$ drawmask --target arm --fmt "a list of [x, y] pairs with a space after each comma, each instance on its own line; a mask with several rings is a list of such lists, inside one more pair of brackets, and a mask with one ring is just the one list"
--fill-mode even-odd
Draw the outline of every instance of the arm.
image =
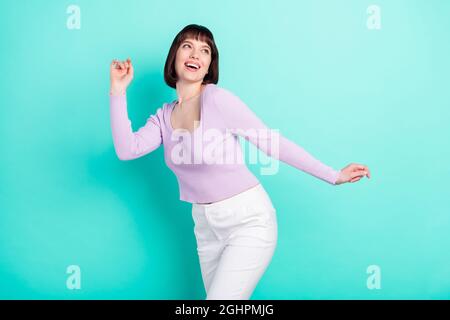
[[133, 78], [134, 72], [134, 68], [130, 58], [124, 61], [113, 60], [110, 66], [110, 77], [111, 81], [110, 100], [110, 106], [111, 126], [114, 146], [117, 156], [122, 160], [131, 160], [145, 155], [158, 148], [162, 141], [160, 117], [161, 107], [157, 110], [156, 115], [152, 115], [148, 118], [147, 123], [136, 132], [132, 132], [131, 122], [128, 117], [126, 90]]
[[275, 158], [329, 183], [335, 185], [340, 173], [340, 172], [320, 162], [300, 146], [267, 127], [255, 114], [249, 107], [236, 96], [228, 90], [221, 88], [217, 88], [214, 97], [215, 103], [221, 114], [227, 126], [233, 134], [242, 136], [268, 155]]
[[151, 115], [147, 120], [146, 124], [136, 132], [132, 132], [131, 121], [128, 119], [126, 94], [118, 94], [112, 93], [110, 96], [110, 106], [111, 126], [114, 146], [117, 155], [120, 160], [132, 160], [143, 156], [151, 152], [156, 149], [161, 145], [162, 141], [160, 118], [161, 107], [157, 109], [156, 115]]

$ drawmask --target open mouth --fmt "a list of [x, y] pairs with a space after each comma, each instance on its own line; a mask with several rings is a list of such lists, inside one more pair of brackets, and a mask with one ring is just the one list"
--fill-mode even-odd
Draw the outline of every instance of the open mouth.
[[193, 63], [185, 63], [185, 67], [189, 70], [194, 72], [200, 69], [200, 65]]

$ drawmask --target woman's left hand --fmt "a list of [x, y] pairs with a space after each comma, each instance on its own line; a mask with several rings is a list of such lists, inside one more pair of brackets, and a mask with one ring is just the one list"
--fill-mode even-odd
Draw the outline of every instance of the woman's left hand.
[[335, 184], [337, 185], [349, 182], [351, 183], [359, 181], [362, 177], [367, 176], [369, 179], [371, 175], [368, 167], [364, 165], [360, 164], [352, 163], [345, 167], [341, 170], [338, 178]]

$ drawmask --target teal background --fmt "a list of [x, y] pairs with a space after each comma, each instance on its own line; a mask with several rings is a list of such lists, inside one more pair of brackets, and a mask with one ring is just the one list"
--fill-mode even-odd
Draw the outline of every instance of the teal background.
[[[2, 51], [0, 55], [2, 62], [0, 124], [0, 299], [205, 299], [197, 253], [190, 204], [179, 200], [177, 180], [163, 161], [163, 146], [145, 157], [129, 162], [118, 160], [113, 148], [109, 114], [109, 65], [113, 58], [133, 58], [136, 76], [128, 90], [129, 115], [135, 131], [164, 103], [176, 99], [176, 93], [163, 82], [163, 66], [173, 38], [187, 23], [206, 25], [214, 34], [220, 54], [220, 85], [234, 92], [268, 124], [327, 164], [340, 169], [352, 162], [368, 164], [373, 178], [335, 187], [281, 162], [277, 175], [261, 176], [257, 165], [249, 165], [267, 190], [278, 212], [279, 240], [273, 260], [251, 298], [257, 299], [450, 299], [449, 141], [450, 1], [241, 1], [136, 1], [0, 1]], [[81, 6], [81, 30], [66, 29], [67, 8], [71, 3]], [[66, 289], [66, 267], [77, 264], [81, 269], [81, 290]], [[368, 5], [381, 6], [381, 30], [369, 30], [366, 26]], [[368, 290], [366, 267], [377, 264], [381, 269], [381, 290]]]

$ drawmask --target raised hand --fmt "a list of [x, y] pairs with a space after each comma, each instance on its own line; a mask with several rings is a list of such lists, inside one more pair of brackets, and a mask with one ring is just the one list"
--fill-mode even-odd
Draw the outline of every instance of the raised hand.
[[134, 69], [130, 58], [126, 59], [128, 60], [122, 61], [114, 60], [111, 62], [110, 69], [111, 93], [114, 94], [124, 94], [128, 86], [132, 80], [134, 75]]
[[370, 178], [371, 176], [369, 169], [367, 166], [360, 164], [352, 163], [344, 167], [340, 172], [340, 174], [336, 182], [337, 185], [340, 184], [348, 182], [351, 183], [359, 181], [362, 177], [367, 176], [367, 178]]

